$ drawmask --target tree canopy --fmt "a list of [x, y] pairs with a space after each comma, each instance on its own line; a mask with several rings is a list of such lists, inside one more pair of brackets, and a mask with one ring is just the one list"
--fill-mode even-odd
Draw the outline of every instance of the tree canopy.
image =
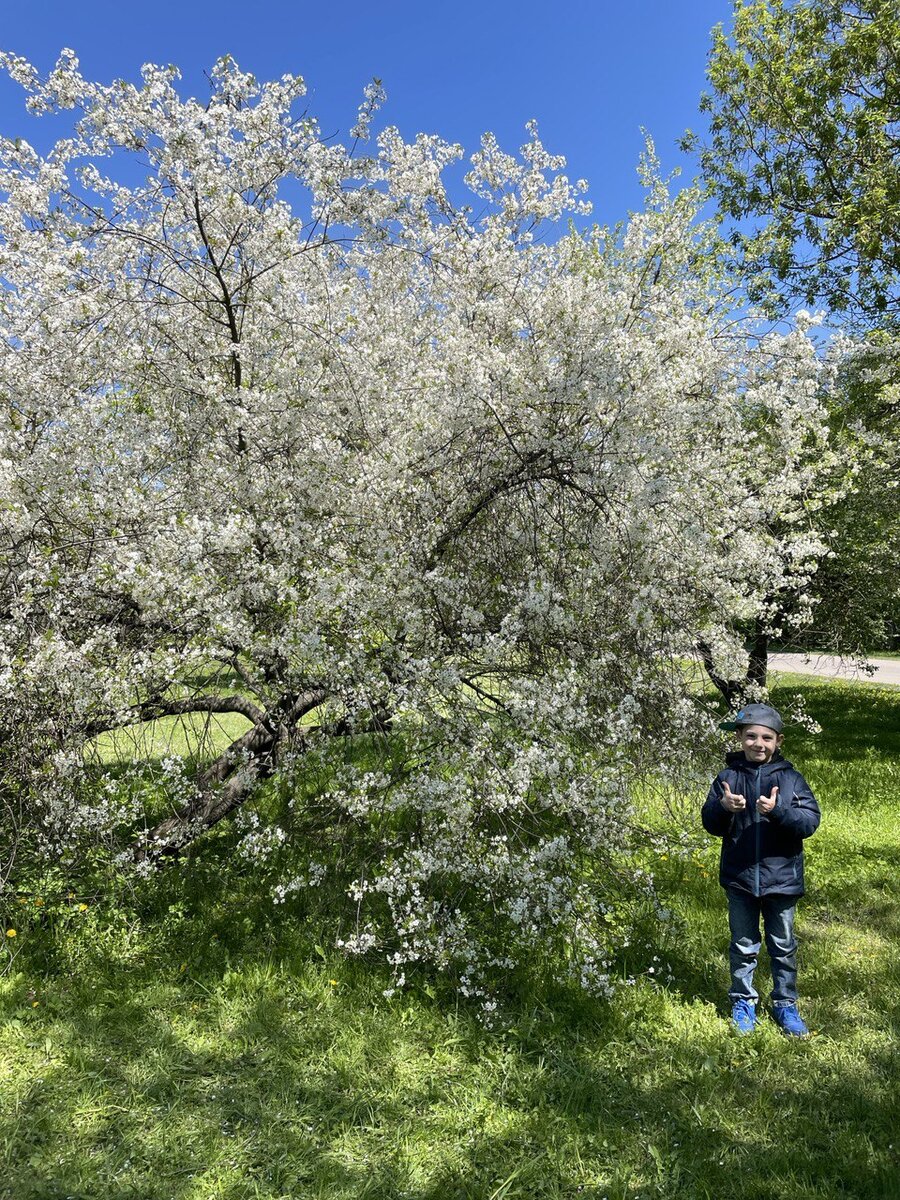
[[[788, 295], [880, 327], [900, 317], [900, 10], [894, 0], [752, 0], [736, 4], [732, 30], [717, 29], [708, 68], [712, 91], [701, 102], [710, 119], [710, 136], [701, 153], [703, 172], [724, 213], [739, 224], [735, 239], [751, 261], [765, 267]], [[762, 275], [751, 278], [757, 297], [765, 292]]]

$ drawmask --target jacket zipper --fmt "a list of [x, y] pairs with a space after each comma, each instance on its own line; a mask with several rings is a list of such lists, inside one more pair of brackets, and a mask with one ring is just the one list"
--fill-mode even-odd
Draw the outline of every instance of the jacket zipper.
[[761, 847], [760, 824], [760, 817], [758, 807], [758, 803], [761, 791], [760, 786], [760, 768], [757, 768], [755, 772], [756, 795], [754, 805], [755, 839], [755, 895], [757, 899], [760, 895], [760, 851]]

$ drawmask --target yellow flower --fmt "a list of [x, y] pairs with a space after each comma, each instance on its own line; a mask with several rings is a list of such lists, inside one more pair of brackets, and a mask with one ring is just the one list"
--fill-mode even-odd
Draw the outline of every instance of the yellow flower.
[[333, 986], [338, 986], [338, 981], [333, 979], [329, 979], [329, 984]]
[[35, 900], [35, 904], [38, 906], [42, 906], [44, 902], [42, 898], [38, 896]]
[[89, 906], [84, 903], [82, 903], [78, 905], [78, 911], [82, 911], [82, 912], [87, 910]]
[[32, 1002], [32, 1006], [33, 1008], [39, 1006], [40, 1002], [36, 1000]]
[[12, 938], [16, 937], [16, 930], [12, 928], [6, 930], [6, 934], [7, 938]]

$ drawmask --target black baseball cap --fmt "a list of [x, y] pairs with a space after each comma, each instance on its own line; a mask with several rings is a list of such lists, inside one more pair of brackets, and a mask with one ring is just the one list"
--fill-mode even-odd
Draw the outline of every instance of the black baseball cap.
[[734, 717], [720, 723], [720, 728], [728, 730], [737, 730], [744, 726], [755, 725], [761, 725], [769, 728], [777, 733], [781, 733], [783, 729], [783, 722], [779, 713], [773, 707], [759, 703], [753, 703], [741, 707]]

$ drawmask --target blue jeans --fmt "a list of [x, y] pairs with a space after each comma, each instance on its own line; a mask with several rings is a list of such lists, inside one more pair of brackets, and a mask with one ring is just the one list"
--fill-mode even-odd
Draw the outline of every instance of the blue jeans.
[[752, 983], [760, 949], [760, 916], [762, 916], [766, 945], [770, 960], [772, 977], [772, 1000], [775, 1006], [797, 1002], [797, 945], [794, 933], [794, 924], [797, 896], [775, 895], [755, 897], [750, 894], [727, 890], [731, 936], [730, 953], [731, 984], [730, 995], [732, 1001], [743, 999], [755, 1004], [759, 996]]

